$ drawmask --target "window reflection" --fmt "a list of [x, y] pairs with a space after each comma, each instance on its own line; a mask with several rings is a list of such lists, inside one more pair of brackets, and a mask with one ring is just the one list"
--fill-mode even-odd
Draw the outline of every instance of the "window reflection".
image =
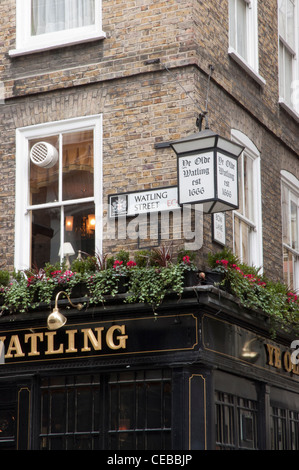
[[[70, 252], [73, 256], [80, 250], [94, 255], [95, 247], [95, 203], [85, 202], [86, 198], [92, 199], [94, 195], [94, 165], [93, 130], [81, 130], [32, 140], [28, 143], [31, 150], [34, 145], [43, 142], [52, 146], [58, 154], [58, 160], [51, 168], [40, 166], [40, 162], [30, 160], [30, 197], [32, 230], [31, 255], [31, 265], [41, 269], [47, 262], [55, 263], [64, 257], [63, 250], [67, 242], [71, 244]], [[38, 156], [43, 160], [45, 154], [41, 152]]]
[[96, 449], [104, 448], [117, 450], [146, 449], [150, 450], [171, 449], [171, 381], [170, 372], [159, 371], [141, 371], [130, 373], [111, 373], [106, 376], [90, 375], [85, 375], [43, 378], [41, 382], [41, 413], [40, 448], [49, 450]]
[[247, 399], [223, 392], [217, 391], [215, 393], [216, 419], [216, 449], [220, 450], [239, 449], [257, 449], [258, 436], [257, 417], [257, 402], [254, 400]]
[[31, 262], [33, 266], [42, 267], [48, 262], [54, 263], [59, 260], [59, 256], [58, 256], [60, 244], [60, 208], [46, 208], [44, 209], [32, 211], [32, 239]]
[[83, 198], [93, 196], [93, 131], [82, 131], [63, 135], [63, 194], [62, 199], [66, 200]]
[[[59, 161], [52, 168], [44, 168], [34, 164], [30, 159], [30, 205], [43, 204], [58, 201], [59, 195], [58, 182], [59, 184]], [[59, 135], [39, 139], [31, 140], [28, 148], [31, 150], [34, 145], [42, 141], [51, 144], [59, 152]]]
[[170, 376], [156, 375], [155, 379], [151, 376], [149, 371], [145, 371], [142, 378], [140, 373], [122, 374], [117, 375], [110, 380], [110, 392], [109, 449], [125, 450], [144, 449], [148, 450], [153, 449], [171, 449], [171, 387]]
[[100, 392], [100, 381], [98, 375], [86, 375], [81, 377], [75, 376], [46, 378], [42, 380], [41, 387], [41, 422], [40, 445], [40, 449], [59, 450], [90, 450], [99, 448], [100, 420], [100, 415], [99, 411], [101, 395]]

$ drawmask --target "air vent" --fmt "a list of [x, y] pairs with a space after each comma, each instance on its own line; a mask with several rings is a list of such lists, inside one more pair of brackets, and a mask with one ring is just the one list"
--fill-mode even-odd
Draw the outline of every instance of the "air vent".
[[38, 166], [44, 168], [50, 168], [54, 166], [57, 162], [58, 158], [58, 152], [54, 146], [46, 142], [39, 142], [34, 144], [30, 152], [30, 158], [33, 163]]

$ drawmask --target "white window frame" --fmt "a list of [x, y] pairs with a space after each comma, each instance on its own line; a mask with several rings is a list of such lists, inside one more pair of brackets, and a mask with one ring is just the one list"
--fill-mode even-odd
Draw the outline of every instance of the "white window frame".
[[[281, 172], [281, 184], [287, 189], [288, 193], [288, 219], [290, 219], [289, 214], [290, 216], [290, 201], [296, 202], [297, 206], [297, 235], [299, 238], [299, 180], [292, 174], [287, 171], [283, 170]], [[295, 249], [286, 243], [282, 239], [282, 245], [293, 257], [293, 262], [294, 284], [293, 288], [295, 291], [299, 289], [299, 240], [298, 240], [298, 245]], [[291, 220], [288, 220], [289, 224], [291, 224]], [[291, 232], [291, 228], [289, 225], [289, 229]]]
[[[258, 10], [257, 0], [243, 0], [246, 6], [246, 31], [243, 32], [246, 36], [246, 40], [248, 51], [248, 57], [244, 58], [237, 50], [235, 46], [230, 41], [231, 31], [229, 34], [229, 43], [228, 54], [233, 59], [261, 86], [265, 86], [266, 82], [265, 80], [259, 73], [258, 39], [258, 21], [257, 8]], [[233, 21], [236, 27], [237, 23], [237, 18], [235, 17], [234, 19], [230, 18], [229, 23]], [[235, 27], [235, 33], [237, 36], [237, 28]], [[228, 0], [236, 2], [238, 0]], [[236, 44], [236, 35], [234, 40]]]
[[94, 136], [94, 193], [93, 197], [75, 200], [60, 201], [41, 205], [43, 208], [52, 207], [59, 207], [78, 203], [91, 202], [95, 203], [95, 216], [96, 220], [95, 233], [95, 251], [99, 253], [102, 251], [102, 234], [103, 230], [102, 211], [102, 115], [92, 115], [78, 118], [41, 124], [17, 129], [16, 132], [16, 185], [15, 208], [15, 270], [22, 270], [30, 268], [31, 238], [31, 207], [38, 208], [38, 205], [30, 206], [30, 184], [29, 180], [30, 172], [29, 141], [33, 139], [40, 138], [61, 133], [85, 130], [93, 130]]
[[[282, 45], [284, 56], [286, 52], [290, 54], [292, 58], [292, 73], [291, 90], [289, 90], [291, 101], [286, 98], [286, 84], [284, 76], [285, 72], [285, 69], [281, 70], [281, 67], [279, 67], [279, 104], [284, 109], [299, 123], [299, 0], [294, 0], [294, 45], [288, 44], [286, 40], [280, 35], [280, 31], [278, 31], [278, 44], [279, 66], [281, 65], [280, 56], [280, 47]], [[279, 7], [278, 9], [278, 25], [279, 23]], [[283, 86], [281, 87], [281, 81]], [[281, 92], [281, 88], [284, 90]]]
[[[263, 270], [263, 248], [262, 225], [262, 211], [261, 188], [260, 156], [260, 154], [257, 148], [251, 140], [244, 134], [236, 129], [232, 129], [231, 136], [233, 141], [245, 147], [244, 153], [252, 160], [253, 165], [252, 169], [253, 173], [253, 192], [255, 196], [253, 209], [254, 213], [254, 223], [236, 210], [233, 211], [233, 246], [235, 246], [235, 217], [244, 222], [251, 228], [250, 233], [250, 265], [260, 268], [261, 273]], [[242, 165], [239, 164], [239, 171], [242, 171]]]
[[95, 24], [66, 30], [42, 34], [35, 36], [31, 35], [31, 0], [16, 0], [16, 48], [9, 51], [9, 56], [16, 56], [38, 52], [60, 47], [68, 46], [84, 42], [105, 38], [106, 36], [102, 29], [102, 0], [95, 0]]

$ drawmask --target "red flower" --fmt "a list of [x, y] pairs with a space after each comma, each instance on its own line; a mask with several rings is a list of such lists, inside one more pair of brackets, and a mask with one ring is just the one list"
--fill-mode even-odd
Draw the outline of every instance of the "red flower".
[[241, 275], [244, 275], [240, 267], [235, 264], [232, 264], [231, 267], [232, 268], [239, 272]]
[[288, 295], [288, 302], [297, 302], [298, 298], [298, 296], [294, 293], [292, 292], [290, 292], [286, 295]]
[[187, 254], [186, 256], [184, 256], [182, 260], [184, 264], [190, 264], [191, 260], [190, 262], [190, 258]]
[[60, 274], [61, 274], [62, 271], [61, 270], [58, 270], [51, 272], [51, 275], [54, 277]]
[[115, 260], [114, 263], [113, 267], [114, 269], [118, 269], [123, 263], [123, 261]]
[[130, 268], [136, 266], [136, 262], [131, 260], [127, 262], [127, 267]]
[[35, 280], [35, 276], [30, 276], [27, 280], [27, 287], [30, 287], [33, 283]]
[[225, 267], [227, 267], [229, 262], [228, 260], [223, 259], [221, 260], [216, 260], [216, 264], [221, 264]]

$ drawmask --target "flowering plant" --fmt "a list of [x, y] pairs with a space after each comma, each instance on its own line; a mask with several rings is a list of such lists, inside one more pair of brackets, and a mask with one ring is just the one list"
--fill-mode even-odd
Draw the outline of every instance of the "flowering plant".
[[113, 269], [115, 269], [118, 273], [123, 265], [123, 261], [115, 260], [113, 265]]
[[75, 273], [70, 270], [62, 271], [63, 270], [59, 270], [51, 272], [51, 275], [55, 283], [59, 284], [57, 285], [64, 284], [65, 284], [69, 282], [74, 275], [75, 277]]
[[131, 260], [129, 261], [128, 261], [126, 266], [130, 269], [136, 266], [137, 266], [136, 262]]
[[180, 264], [184, 271], [197, 271], [197, 268], [194, 261], [195, 256], [194, 252], [184, 250], [180, 250], [178, 254], [177, 262]]
[[286, 330], [299, 330], [299, 302], [297, 294], [290, 292], [287, 286], [280, 282], [275, 282], [268, 279], [263, 275], [259, 274], [259, 269], [238, 262], [237, 258], [227, 251], [210, 256], [209, 260], [213, 270], [224, 273], [224, 279], [221, 284], [222, 288], [226, 288], [239, 299], [240, 303], [245, 307], [253, 309], [260, 309], [269, 315], [272, 322], [272, 333], [279, 327]]

